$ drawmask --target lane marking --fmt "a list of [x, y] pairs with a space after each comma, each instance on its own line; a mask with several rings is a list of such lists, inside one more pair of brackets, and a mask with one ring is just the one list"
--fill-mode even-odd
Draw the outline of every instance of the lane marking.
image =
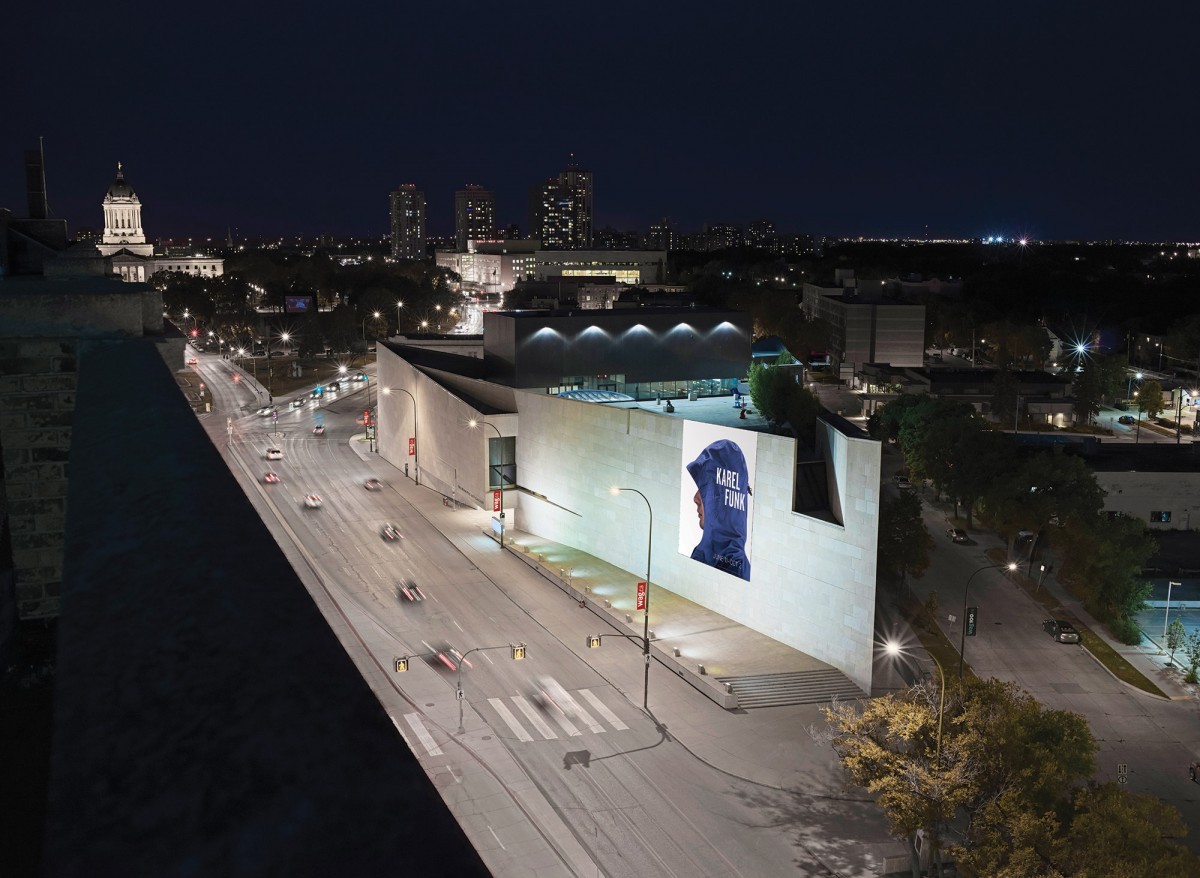
[[519, 740], [532, 743], [533, 739], [518, 721], [501, 699], [497, 698], [488, 698], [489, 702], [513, 732]]
[[494, 829], [489, 825], [488, 826], [489, 830], [497, 842], [503, 850], [507, 850], [507, 849], [500, 840]]
[[456, 783], [461, 784], [462, 780], [450, 765], [446, 763], [445, 767], [454, 779]]
[[406, 720], [427, 751], [429, 755], [434, 756], [444, 755], [442, 750], [438, 746], [421, 721], [420, 716], [415, 713], [410, 713], [405, 715]]
[[555, 709], [551, 714], [559, 726], [570, 736], [579, 736], [583, 733], [565, 717]]
[[553, 730], [545, 721], [538, 712], [536, 708], [523, 697], [523, 696], [512, 696], [512, 700], [531, 723], [545, 739], [557, 739], [558, 735]]
[[621, 721], [617, 715], [608, 708], [599, 698], [595, 693], [588, 689], [582, 689], [578, 691], [604, 719], [617, 730], [627, 730], [628, 726]]

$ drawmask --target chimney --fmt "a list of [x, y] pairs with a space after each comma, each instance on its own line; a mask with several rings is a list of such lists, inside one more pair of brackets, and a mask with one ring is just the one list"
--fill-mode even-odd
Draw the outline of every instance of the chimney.
[[48, 206], [46, 192], [43, 155], [40, 145], [38, 149], [25, 151], [26, 180], [28, 214], [30, 219], [43, 220], [48, 218]]

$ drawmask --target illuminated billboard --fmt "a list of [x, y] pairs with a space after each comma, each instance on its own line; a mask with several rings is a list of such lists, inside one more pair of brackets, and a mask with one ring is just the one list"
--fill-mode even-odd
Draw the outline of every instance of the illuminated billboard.
[[285, 299], [285, 309], [287, 313], [306, 313], [311, 310], [312, 302], [312, 298], [308, 296], [287, 296]]
[[751, 525], [753, 517], [753, 490], [757, 445], [757, 433], [685, 420], [683, 432], [678, 552], [749, 582], [751, 569]]

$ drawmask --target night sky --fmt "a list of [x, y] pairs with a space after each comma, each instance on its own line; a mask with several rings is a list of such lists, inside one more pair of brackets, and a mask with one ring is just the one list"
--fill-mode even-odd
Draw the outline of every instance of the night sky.
[[780, 231], [833, 235], [961, 237], [1001, 234], [1046, 239], [1200, 240], [1200, 101], [1200, 10], [1193, 3], [779, 3], [623, 2], [598, 3], [38, 3], [7, 14], [0, 36], [6, 91], [0, 137], [0, 205], [26, 215], [22, 151], [44, 137], [51, 210], [74, 228], [102, 225], [101, 201], [120, 161], [142, 204], [149, 237], [291, 236], [320, 234], [381, 236], [387, 232], [387, 192], [412, 181], [426, 193], [430, 234], [453, 231], [453, 190], [471, 181], [496, 191], [498, 222], [527, 227], [527, 187], [576, 161], [595, 175], [595, 225], [641, 230], [665, 216], [686, 232], [708, 223], [772, 220]]

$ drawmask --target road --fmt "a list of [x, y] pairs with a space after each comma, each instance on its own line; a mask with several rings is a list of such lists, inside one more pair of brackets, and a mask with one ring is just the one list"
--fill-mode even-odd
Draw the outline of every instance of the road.
[[[821, 865], [845, 857], [837, 839], [814, 839], [799, 825], [780, 832], [779, 814], [800, 815], [794, 795], [734, 778], [697, 759], [627, 695], [565, 645], [583, 637], [563, 630], [553, 608], [547, 608], [547, 583], [479, 532], [449, 539], [387, 483], [380, 492], [364, 490], [365, 479], [386, 476], [360, 448], [361, 388], [321, 407], [279, 412], [277, 441], [269, 419], [252, 413], [258, 402], [244, 381], [233, 381], [226, 361], [202, 355], [198, 368], [213, 389], [214, 412], [202, 419], [251, 499], [405, 738], [496, 875], [759, 876], [802, 874], [864, 874]], [[550, 675], [569, 693], [577, 708], [568, 716], [539, 705], [534, 680]], [[432, 654], [448, 642], [466, 654], [473, 666], [459, 675], [440, 665]], [[616, 641], [605, 646], [605, 659], [637, 662], [638, 644]], [[418, 583], [428, 599], [415, 604], [401, 599], [396, 586], [410, 580]], [[384, 521], [395, 523], [404, 539], [391, 543], [379, 537]], [[273, 443], [284, 450], [284, 460], [266, 462], [262, 451]], [[321, 509], [307, 509], [301, 499], [314, 491], [325, 499]], [[392, 660], [401, 655], [412, 657], [407, 673], [394, 674]], [[509, 646], [524, 642], [528, 658], [514, 662]], [[279, 485], [260, 482], [268, 468], [283, 477]], [[311, 433], [319, 414], [327, 427], [324, 437]], [[830, 847], [829, 854], [813, 855], [813, 842]], [[664, 685], [687, 686], [668, 677]]]
[[[1059, 644], [1042, 631], [1041, 621], [1049, 615], [999, 570], [983, 570], [971, 580], [968, 604], [979, 608], [977, 636], [966, 638], [966, 661], [980, 677], [1015, 682], [1049, 708], [1073, 711], [1086, 718], [1098, 743], [1096, 780], [1103, 782], [1118, 780], [1123, 765], [1128, 790], [1148, 793], [1178, 808], [1193, 829], [1188, 840], [1191, 849], [1200, 853], [1200, 785], [1189, 783], [1187, 768], [1191, 761], [1200, 759], [1200, 706], [1195, 699], [1165, 700], [1138, 691], [1117, 680], [1080, 645]], [[932, 564], [923, 577], [911, 581], [912, 589], [923, 602], [931, 591], [938, 592], [938, 621], [953, 644], [960, 643], [965, 585], [974, 572], [991, 563], [984, 551], [1005, 545], [999, 537], [986, 531], [971, 530], [971, 544], [955, 545], [944, 535], [948, 524], [945, 509], [933, 505], [927, 488], [922, 494], [925, 523], [936, 543]], [[903, 465], [898, 450], [885, 450], [884, 473], [887, 479]], [[1099, 625], [1068, 597], [1068, 614], [1099, 631]]]

